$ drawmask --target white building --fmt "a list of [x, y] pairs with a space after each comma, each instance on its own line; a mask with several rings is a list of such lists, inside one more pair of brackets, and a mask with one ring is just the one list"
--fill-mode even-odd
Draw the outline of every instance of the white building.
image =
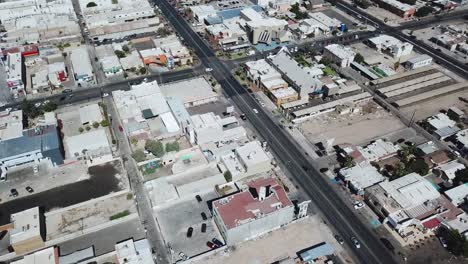
[[185, 107], [187, 108], [218, 101], [218, 94], [212, 90], [214, 89], [209, 82], [205, 78], [201, 77], [195, 78], [173, 82], [161, 85], [160, 88], [165, 97], [173, 97], [178, 99], [182, 101]]
[[282, 88], [286, 88], [288, 86], [286, 81], [282, 79], [281, 73], [280, 73], [264, 59], [254, 61], [250, 61], [245, 63], [245, 68], [247, 75], [247, 77], [256, 87], [270, 91]]
[[246, 133], [245, 129], [241, 126], [237, 126], [232, 128], [226, 129], [222, 128], [231, 124], [237, 123], [237, 119], [230, 117], [226, 118], [222, 118], [216, 115], [212, 112], [196, 115], [192, 115], [190, 118], [192, 122], [188, 129], [190, 134], [188, 134], [191, 143], [195, 143], [199, 145], [211, 142], [219, 143], [220, 142], [230, 141], [236, 138], [241, 138], [245, 137]]
[[6, 110], [1, 112], [0, 113], [0, 141], [2, 141], [14, 138], [23, 137], [23, 114], [22, 110], [10, 111]]
[[198, 24], [203, 24], [206, 17], [207, 18], [213, 16], [214, 16], [218, 13], [217, 12], [213, 6], [209, 5], [197, 5], [195, 6], [191, 6], [190, 9], [193, 18], [196, 22]]
[[256, 174], [263, 173], [268, 171], [272, 168], [271, 161], [270, 157], [268, 155], [263, 149], [258, 141], [248, 142], [246, 145], [237, 148], [231, 153], [221, 157], [222, 162], [228, 171], [230, 171], [234, 179], [238, 179]]
[[353, 61], [356, 54], [350, 47], [345, 47], [341, 45], [337, 44], [333, 44], [326, 46], [324, 50], [324, 56], [330, 59], [339, 66], [343, 68], [347, 67], [351, 66], [350, 65]]
[[406, 67], [413, 70], [421, 67], [428, 66], [432, 64], [432, 57], [426, 54], [422, 54], [411, 58], [406, 61], [405, 63]]
[[74, 136], [67, 137], [64, 142], [67, 147], [68, 155], [69, 158], [86, 158], [90, 163], [94, 165], [98, 163], [106, 162], [112, 160], [112, 154], [109, 142], [104, 128], [101, 128], [87, 132], [84, 132], [81, 134]]
[[213, 202], [213, 217], [223, 237], [228, 245], [233, 245], [240, 242], [251, 239], [268, 232], [286, 225], [294, 219], [294, 206], [287, 196], [283, 188], [272, 178], [266, 178], [247, 183], [246, 189], [241, 192], [220, 199]]
[[99, 106], [96, 102], [95, 104], [86, 105], [79, 108], [79, 112], [81, 123], [82, 125], [86, 125], [88, 124], [90, 125], [96, 122], [99, 123], [103, 120], [103, 117]]
[[131, 239], [119, 243], [115, 245], [116, 257], [117, 255], [118, 264], [153, 264], [155, 263], [153, 259], [151, 247], [147, 239], [135, 241]]
[[10, 245], [14, 248], [15, 252], [19, 255], [36, 250], [44, 246], [45, 231], [43, 225], [45, 220], [40, 212], [39, 207], [35, 207], [11, 215], [10, 218], [13, 228], [9, 231], [10, 235]]
[[439, 166], [436, 168], [439, 172], [440, 170], [441, 175], [440, 175], [445, 181], [452, 182], [453, 180], [456, 176], [455, 174], [457, 171], [465, 169], [465, 166], [462, 164], [456, 161], [453, 161]]
[[271, 44], [272, 41], [276, 41], [283, 42], [291, 40], [291, 35], [288, 29], [288, 23], [284, 20], [268, 17], [264, 17], [258, 12], [251, 8], [246, 8], [241, 11], [241, 16], [246, 22], [245, 28], [249, 37], [253, 45], [260, 43]]
[[438, 115], [432, 116], [427, 119], [428, 124], [432, 127], [433, 130], [437, 130], [442, 129], [448, 127], [453, 127], [457, 124], [456, 123], [455, 121], [450, 119], [447, 115], [443, 113], [439, 113]]
[[315, 12], [313, 13], [309, 13], [309, 17], [314, 20], [318, 22], [326, 27], [330, 30], [331, 29], [339, 28], [341, 25], [343, 23], [335, 18], [332, 18], [328, 16], [323, 13], [319, 12]]
[[75, 49], [70, 52], [70, 59], [74, 76], [76, 82], [79, 87], [84, 87], [96, 84], [92, 66], [91, 63], [88, 52], [86, 47], [81, 47]]
[[10, 264], [59, 264], [59, 257], [58, 248], [54, 247], [50, 247], [25, 256], [22, 259], [10, 262]]
[[468, 200], [468, 184], [462, 184], [449, 190], [445, 191], [445, 194], [455, 206], [459, 206]]
[[7, 55], [6, 64], [5, 63], [6, 78], [7, 86], [12, 94], [17, 98], [20, 95], [24, 93], [24, 85], [22, 71], [22, 57], [20, 52], [10, 53], [10, 51]]
[[382, 140], [383, 139], [378, 139], [372, 143], [367, 145], [363, 147], [359, 146], [358, 150], [366, 160], [370, 162], [373, 161], [379, 161], [392, 156], [395, 156], [400, 148], [399, 145], [396, 145], [391, 142]]
[[316, 36], [320, 34], [326, 34], [330, 32], [330, 28], [328, 27], [324, 24], [312, 18], [307, 18], [309, 19], [305, 19], [300, 22], [297, 28], [298, 33], [299, 31], [300, 38], [306, 38], [312, 35]]
[[369, 39], [369, 45], [374, 48], [381, 52], [386, 53], [392, 56], [393, 58], [398, 59], [401, 57], [412, 55], [411, 54], [413, 48], [413, 45], [409, 43], [405, 42], [401, 42], [401, 41], [391, 36], [387, 35], [382, 35]]
[[376, 168], [370, 165], [357, 165], [350, 168], [344, 168], [339, 171], [339, 174], [344, 181], [347, 182], [349, 188], [354, 192], [360, 195], [364, 195], [364, 189], [365, 189], [381, 182], [386, 181], [387, 178], [380, 174]]

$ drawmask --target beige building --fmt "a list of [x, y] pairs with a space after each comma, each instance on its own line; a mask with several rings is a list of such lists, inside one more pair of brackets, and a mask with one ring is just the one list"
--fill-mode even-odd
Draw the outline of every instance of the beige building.
[[44, 240], [45, 234], [45, 220], [38, 207], [34, 207], [11, 215], [12, 228], [10, 231], [10, 244], [13, 248], [17, 255], [23, 254], [34, 251], [45, 246]]

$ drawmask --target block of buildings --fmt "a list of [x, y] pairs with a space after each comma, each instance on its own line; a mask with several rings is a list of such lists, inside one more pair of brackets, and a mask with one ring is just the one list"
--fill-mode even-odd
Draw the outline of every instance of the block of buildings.
[[284, 20], [268, 17], [264, 17], [258, 12], [251, 8], [246, 8], [241, 11], [241, 16], [246, 22], [245, 29], [246, 27], [247, 34], [251, 42], [255, 45], [259, 43], [271, 44], [273, 40], [274, 41], [285, 42], [291, 40], [291, 35], [288, 29], [288, 23]]
[[245, 63], [245, 69], [248, 80], [250, 81], [253, 88], [260, 89], [266, 92], [274, 90], [288, 87], [287, 83], [282, 77], [281, 73], [279, 72], [264, 59], [254, 61], [250, 61]]
[[123, 58], [120, 58], [120, 63], [122, 66], [123, 70], [127, 71], [133, 69], [138, 69], [144, 67], [144, 64], [138, 52], [139, 51], [133, 50], [127, 56]]
[[397, 59], [404, 56], [408, 56], [412, 53], [413, 45], [406, 42], [402, 42], [394, 37], [387, 35], [381, 35], [373, 38], [370, 38], [368, 43], [371, 47], [376, 49], [380, 52], [388, 54], [394, 58]]
[[74, 49], [70, 52], [70, 59], [75, 81], [79, 87], [86, 87], [91, 85], [95, 85], [96, 83], [92, 66], [86, 47], [82, 47]]
[[352, 191], [360, 195], [364, 195], [364, 189], [375, 185], [386, 180], [386, 177], [379, 173], [377, 169], [373, 166], [365, 164], [366, 165], [357, 165], [350, 168], [344, 168], [339, 171], [339, 175], [344, 181]]
[[295, 31], [300, 35], [298, 36], [302, 39], [306, 38], [310, 36], [317, 36], [320, 34], [327, 34], [330, 32], [330, 28], [328, 27], [324, 24], [312, 18], [308, 18], [303, 20], [299, 23], [295, 29]]
[[352, 62], [354, 61], [354, 56], [357, 54], [349, 47], [344, 47], [343, 45], [335, 44], [330, 44], [332, 45], [327, 45], [324, 50], [324, 57], [328, 58], [342, 68], [349, 67]]
[[161, 48], [164, 52], [167, 59], [167, 66], [172, 69], [175, 65], [182, 66], [193, 63], [193, 57], [190, 52], [188, 48], [182, 44], [178, 37], [174, 35], [171, 35], [166, 37], [153, 39], [153, 42], [157, 48]]
[[416, 6], [403, 3], [397, 0], [374, 0], [379, 6], [401, 17], [405, 18], [409, 18], [411, 17], [415, 14], [416, 10]]
[[466, 202], [467, 202], [468, 196], [468, 184], [465, 183], [455, 187], [446, 191], [445, 190], [445, 194], [449, 199], [455, 206], [459, 206]]
[[19, 255], [34, 251], [44, 247], [45, 235], [45, 219], [43, 215], [40, 211], [38, 207], [34, 207], [11, 215], [10, 220], [13, 228], [9, 231], [10, 233], [10, 244], [18, 255]]
[[299, 100], [299, 95], [296, 90], [290, 87], [286, 87], [288, 88], [282, 88], [274, 90], [267, 94], [268, 96], [278, 108], [281, 105]]
[[213, 6], [209, 5], [195, 5], [197, 6], [192, 6], [188, 9], [190, 9], [190, 15], [197, 24], [201, 24], [205, 23], [205, 19], [209, 17], [216, 16], [217, 12]]
[[247, 188], [239, 193], [234, 194], [220, 199], [213, 202], [213, 217], [223, 237], [228, 245], [232, 245], [258, 236], [286, 225], [294, 219], [294, 206], [287, 196], [283, 188], [272, 178], [265, 178], [247, 183]]
[[59, 264], [59, 255], [58, 248], [56, 247], [50, 247], [25, 256], [22, 259], [11, 262], [11, 264]]
[[92, 104], [80, 107], [79, 110], [80, 120], [82, 125], [90, 125], [94, 123], [95, 122], [100, 123], [103, 119], [103, 118], [100, 107], [97, 103], [93, 104]]
[[260, 142], [256, 141], [253, 141], [248, 143], [243, 146], [237, 148], [231, 153], [221, 157], [222, 162], [226, 169], [231, 172], [233, 179], [240, 179], [240, 178], [267, 172], [272, 169], [271, 159], [265, 151], [261, 146]]
[[[139, 34], [153, 33], [163, 26], [158, 18], [149, 2], [145, 0], [121, 0], [117, 1], [107, 0], [80, 0], [79, 4], [91, 38], [95, 41], [100, 42], [100, 41], [122, 39]], [[94, 2], [97, 6], [89, 3]]]
[[432, 57], [426, 54], [422, 54], [411, 58], [406, 61], [405, 64], [406, 67], [412, 70], [422, 67], [432, 65]]

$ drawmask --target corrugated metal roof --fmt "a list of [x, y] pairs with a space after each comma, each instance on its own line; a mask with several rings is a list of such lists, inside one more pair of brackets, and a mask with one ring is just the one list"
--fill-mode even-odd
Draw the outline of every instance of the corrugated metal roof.
[[304, 261], [312, 261], [320, 257], [330, 255], [334, 253], [334, 249], [331, 245], [324, 242], [322, 243], [317, 245], [307, 250], [300, 253], [299, 254], [300, 258]]

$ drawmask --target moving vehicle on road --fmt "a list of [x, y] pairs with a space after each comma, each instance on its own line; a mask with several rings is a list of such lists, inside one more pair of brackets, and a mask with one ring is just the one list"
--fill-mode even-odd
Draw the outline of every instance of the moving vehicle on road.
[[207, 72], [211, 72], [214, 70], [211, 68], [206, 68], [205, 71]]
[[444, 248], [448, 248], [446, 247], [448, 246], [446, 241], [443, 237], [439, 237], [439, 240], [441, 244]]
[[189, 227], [187, 231], [186, 237], [187, 236], [189, 239], [192, 235], [193, 233], [193, 227]]
[[351, 240], [354, 246], [358, 249], [362, 246], [360, 244], [356, 237], [351, 237]]
[[363, 202], [359, 201], [354, 201], [353, 205], [356, 210], [360, 209], [366, 206], [365, 205]]
[[257, 114], [259, 113], [257, 109], [254, 108], [253, 111], [256, 115]]
[[342, 245], [342, 243], [343, 245], [345, 241], [344, 240], [340, 235], [337, 234], [334, 236], [335, 238], [338, 242], [338, 243]]
[[73, 91], [70, 89], [65, 89], [61, 92], [64, 93], [70, 93]]

